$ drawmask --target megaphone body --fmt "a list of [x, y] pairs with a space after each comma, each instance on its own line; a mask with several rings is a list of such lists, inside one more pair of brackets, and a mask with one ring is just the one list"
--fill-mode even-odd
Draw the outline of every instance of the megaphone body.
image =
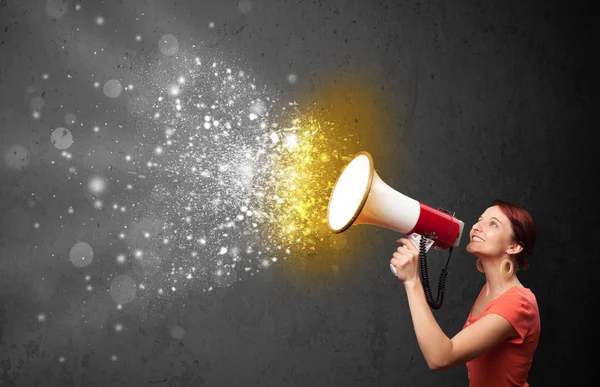
[[408, 235], [419, 235], [425, 237], [433, 242], [433, 246], [439, 249], [458, 247], [465, 224], [448, 211], [437, 209], [407, 196], [390, 187], [378, 176], [374, 168], [372, 157], [369, 153], [364, 151], [355, 154], [351, 161], [344, 167], [332, 191], [328, 207], [328, 227], [335, 233], [343, 232], [353, 225], [368, 224], [384, 227]]

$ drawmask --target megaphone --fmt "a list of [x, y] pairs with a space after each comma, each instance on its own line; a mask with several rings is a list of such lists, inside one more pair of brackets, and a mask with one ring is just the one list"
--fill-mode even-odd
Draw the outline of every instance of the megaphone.
[[[387, 228], [406, 235], [421, 249], [421, 278], [425, 280], [426, 294], [429, 290], [426, 267], [425, 254], [431, 246], [439, 250], [458, 247], [460, 242], [464, 227], [464, 223], [448, 211], [439, 208], [435, 208], [411, 198], [392, 188], [381, 179], [376, 172], [371, 154], [365, 150], [355, 154], [352, 158], [343, 168], [334, 186], [330, 196], [328, 207], [328, 228], [335, 233], [341, 233], [353, 225], [368, 224]], [[431, 307], [441, 306], [441, 301], [436, 302], [429, 298]], [[439, 286], [437, 295], [443, 297], [443, 286]], [[444, 268], [442, 272], [444, 279], [447, 273]], [[391, 269], [396, 276], [395, 269], [392, 265]], [[442, 285], [442, 277], [439, 284]]]

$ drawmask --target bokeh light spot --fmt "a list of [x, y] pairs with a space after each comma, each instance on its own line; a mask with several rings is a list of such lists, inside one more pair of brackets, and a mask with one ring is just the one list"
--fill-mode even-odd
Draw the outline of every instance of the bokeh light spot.
[[85, 267], [89, 265], [93, 260], [94, 254], [92, 249], [90, 245], [84, 242], [77, 242], [71, 249], [69, 254], [70, 260], [76, 267]]
[[160, 51], [163, 55], [170, 56], [175, 55], [178, 51], [179, 47], [178, 40], [172, 35], [168, 34], [162, 36], [158, 42], [158, 46]]
[[20, 145], [14, 145], [8, 149], [5, 155], [4, 159], [6, 166], [12, 169], [19, 170], [23, 169], [29, 165], [30, 161], [29, 157], [29, 153], [26, 148]]
[[51, 141], [54, 146], [58, 149], [63, 150], [69, 148], [73, 143], [73, 137], [71, 133], [68, 129], [62, 127], [58, 127], [52, 132], [51, 137]]
[[117, 80], [113, 79], [111, 79], [105, 83], [103, 90], [105, 95], [110, 98], [118, 98], [121, 93], [123, 89], [121, 82]]
[[112, 280], [110, 287], [110, 292], [111, 296], [116, 303], [121, 304], [125, 304], [130, 302], [134, 300], [136, 296], [136, 284], [132, 278], [128, 276], [124, 275], [119, 275]]

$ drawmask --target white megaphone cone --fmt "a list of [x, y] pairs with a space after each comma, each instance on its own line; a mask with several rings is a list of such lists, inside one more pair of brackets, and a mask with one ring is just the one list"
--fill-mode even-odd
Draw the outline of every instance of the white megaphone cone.
[[[393, 189], [380, 179], [374, 168], [372, 156], [367, 152], [358, 152], [343, 169], [332, 191], [328, 207], [328, 226], [335, 233], [343, 232], [353, 225], [370, 224], [388, 228], [409, 236], [418, 247], [421, 237], [427, 237], [427, 249], [432, 246], [441, 249], [458, 246], [463, 232], [464, 223], [449, 213], [429, 206], [407, 196]], [[395, 269], [391, 266], [395, 274]]]

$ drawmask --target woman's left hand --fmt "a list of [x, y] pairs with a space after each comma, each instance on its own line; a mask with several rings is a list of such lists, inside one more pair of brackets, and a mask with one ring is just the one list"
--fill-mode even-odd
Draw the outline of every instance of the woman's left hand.
[[405, 284], [420, 280], [419, 275], [419, 252], [418, 250], [412, 241], [406, 238], [402, 238], [396, 241], [402, 243], [393, 254], [393, 258], [391, 259], [390, 264], [393, 265], [396, 270], [398, 279]]

